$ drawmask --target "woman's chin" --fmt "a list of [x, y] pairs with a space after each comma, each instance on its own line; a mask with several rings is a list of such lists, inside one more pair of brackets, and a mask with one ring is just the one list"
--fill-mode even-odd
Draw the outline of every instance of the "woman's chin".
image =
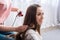
[[37, 24], [41, 25], [43, 23], [41, 22]]

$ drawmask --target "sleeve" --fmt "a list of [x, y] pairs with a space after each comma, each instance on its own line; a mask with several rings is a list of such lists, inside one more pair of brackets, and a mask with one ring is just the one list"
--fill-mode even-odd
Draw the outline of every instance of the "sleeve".
[[34, 40], [34, 38], [29, 34], [28, 33], [25, 37], [25, 40]]
[[40, 36], [34, 31], [32, 30], [28, 30], [25, 35], [25, 40], [42, 40]]

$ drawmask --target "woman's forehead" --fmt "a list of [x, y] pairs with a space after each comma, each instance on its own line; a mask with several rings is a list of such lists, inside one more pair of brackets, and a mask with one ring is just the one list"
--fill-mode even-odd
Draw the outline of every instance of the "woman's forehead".
[[38, 7], [37, 10], [37, 12], [43, 12], [41, 7]]

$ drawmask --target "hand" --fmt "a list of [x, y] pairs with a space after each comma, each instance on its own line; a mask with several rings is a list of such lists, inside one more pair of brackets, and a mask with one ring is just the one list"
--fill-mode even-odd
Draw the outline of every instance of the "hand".
[[18, 8], [11, 8], [11, 11], [15, 12], [18, 11]]
[[19, 26], [15, 28], [15, 31], [20, 32], [24, 32], [27, 28], [29, 26], [25, 25], [22, 25], [24, 26]]
[[18, 34], [8, 34], [10, 35], [6, 35], [6, 37], [11, 38], [16, 38], [16, 35]]

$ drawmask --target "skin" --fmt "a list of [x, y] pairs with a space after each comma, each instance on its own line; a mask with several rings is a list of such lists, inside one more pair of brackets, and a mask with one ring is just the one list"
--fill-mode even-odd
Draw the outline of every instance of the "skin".
[[39, 8], [38, 6], [36, 14], [36, 19], [38, 27], [36, 28], [36, 32], [37, 30], [40, 35], [40, 27], [42, 23], [43, 19], [43, 14], [44, 14], [40, 6]]
[[41, 7], [38, 7], [37, 10], [36, 16], [36, 20], [38, 25], [41, 25], [43, 20], [43, 14], [44, 14], [42, 10], [41, 11]]
[[[0, 4], [0, 13], [1, 13], [6, 12], [4, 11], [8, 9], [7, 8], [3, 6], [5, 5], [1, 3]], [[15, 12], [18, 11], [18, 8], [11, 8], [11, 11]], [[1, 15], [2, 14], [0, 14], [0, 15]]]
[[[0, 31], [12, 31], [19, 32], [23, 32], [27, 29], [27, 25], [20, 26], [16, 27], [10, 26], [5, 26], [0, 24]], [[0, 3], [0, 18], [6, 10], [6, 8], [4, 8], [4, 4]], [[15, 8], [11, 8], [11, 11], [17, 11], [19, 9]]]
[[[14, 32], [24, 32], [27, 28], [29, 26], [25, 25], [15, 27], [11, 26], [4, 26], [3, 23], [0, 23], [0, 31], [11, 32], [9, 31]], [[6, 6], [4, 9], [4, 4], [0, 3], [0, 18], [7, 9]], [[16, 12], [18, 12], [18, 8], [11, 8], [11, 11]], [[16, 34], [12, 35], [14, 34], [11, 35], [15, 37], [14, 35]], [[10, 36], [10, 35], [9, 34], [9, 36]], [[7, 37], [8, 37], [8, 36], [7, 35]]]
[[7, 8], [4, 8], [4, 4], [1, 4], [0, 2], [0, 15], [1, 17], [2, 13], [4, 13]]
[[11, 31], [20, 32], [24, 32], [27, 28], [29, 26], [25, 25], [16, 27], [10, 26], [8, 26], [0, 25], [0, 31], [9, 31], [7, 32]]

